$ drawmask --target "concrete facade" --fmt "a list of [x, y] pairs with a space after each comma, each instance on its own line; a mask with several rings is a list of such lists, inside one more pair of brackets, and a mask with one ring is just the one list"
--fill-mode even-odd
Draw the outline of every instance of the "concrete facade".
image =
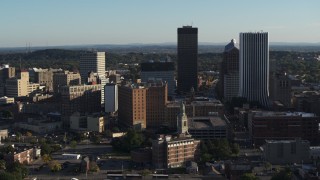
[[267, 140], [265, 145], [263, 147], [263, 154], [266, 161], [271, 163], [272, 164], [288, 164], [297, 163], [299, 164], [303, 162], [306, 163], [310, 161], [310, 145], [308, 141], [302, 140], [282, 140], [278, 141], [272, 140]]
[[82, 84], [81, 83], [81, 78], [79, 73], [70, 72], [68, 71], [63, 71], [65, 72], [61, 72], [55, 73], [53, 75], [53, 90], [56, 94], [57, 93], [59, 92], [59, 88], [63, 86], [76, 85]]
[[95, 114], [84, 116], [80, 115], [80, 113], [76, 112], [78, 113], [74, 113], [71, 117], [70, 115], [70, 128], [71, 130], [82, 131], [90, 131], [97, 132], [101, 133], [104, 132], [104, 124], [105, 118], [99, 114]]

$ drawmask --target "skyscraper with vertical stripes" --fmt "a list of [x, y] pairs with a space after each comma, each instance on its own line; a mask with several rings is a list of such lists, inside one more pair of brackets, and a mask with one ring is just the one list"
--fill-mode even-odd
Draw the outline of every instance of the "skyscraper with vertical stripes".
[[268, 32], [251, 32], [247, 33], [240, 33], [240, 66], [239, 64], [240, 81], [239, 96], [247, 98], [248, 101], [255, 101], [259, 102], [263, 106], [267, 107], [269, 103], [269, 67], [269, 49]]

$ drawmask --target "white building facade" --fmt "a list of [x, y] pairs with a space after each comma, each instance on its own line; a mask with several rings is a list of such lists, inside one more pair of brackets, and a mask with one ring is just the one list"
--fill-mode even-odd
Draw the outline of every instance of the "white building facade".
[[82, 54], [80, 58], [80, 70], [81, 82], [83, 83], [87, 83], [88, 75], [89, 72], [94, 72], [98, 74], [99, 78], [101, 81], [101, 104], [104, 104], [104, 86], [107, 82], [107, 80], [105, 76], [105, 52], [87, 52], [83, 54]]
[[116, 84], [106, 84], [104, 88], [105, 106], [105, 112], [110, 113], [112, 113], [118, 111], [118, 85]]

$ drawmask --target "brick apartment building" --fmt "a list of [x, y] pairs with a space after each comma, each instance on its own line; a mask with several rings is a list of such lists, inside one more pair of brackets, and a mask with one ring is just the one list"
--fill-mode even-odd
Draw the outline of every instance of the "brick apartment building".
[[265, 140], [283, 140], [299, 138], [310, 141], [311, 145], [319, 143], [320, 136], [319, 131], [319, 125], [320, 121], [319, 117], [312, 113], [294, 112], [280, 112], [258, 111], [248, 113], [248, 126], [250, 137], [252, 141], [252, 144], [260, 146], [265, 143]]

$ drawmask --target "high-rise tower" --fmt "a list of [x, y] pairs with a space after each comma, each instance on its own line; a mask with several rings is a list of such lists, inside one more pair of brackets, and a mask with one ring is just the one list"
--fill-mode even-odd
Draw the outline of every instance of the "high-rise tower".
[[221, 64], [221, 67], [219, 81], [219, 90], [221, 94], [225, 101], [230, 101], [233, 97], [237, 97], [239, 92], [239, 49], [238, 44], [237, 44], [235, 39], [232, 39], [230, 43], [229, 44], [225, 46], [225, 49], [223, 55], [223, 60]]
[[266, 107], [268, 106], [269, 88], [269, 51], [268, 32], [251, 32], [249, 33], [240, 33], [240, 65], [239, 69], [240, 73], [240, 81], [239, 96], [247, 98], [248, 101], [257, 101], [262, 105]]
[[182, 94], [189, 93], [192, 87], [193, 87], [196, 92], [198, 88], [197, 83], [198, 83], [197, 76], [197, 71], [198, 63], [197, 65], [198, 45], [198, 29], [191, 26], [183, 26], [182, 28], [178, 28], [178, 45], [177, 50], [178, 66], [177, 89], [178, 94]]
[[105, 52], [87, 52], [83, 54], [82, 54], [80, 58], [80, 72], [81, 80], [82, 84], [87, 84], [88, 82], [88, 75], [90, 72], [94, 72], [98, 74], [100, 80], [101, 88], [101, 104], [104, 104], [104, 87], [106, 83], [105, 70]]
[[80, 58], [80, 68], [81, 82], [83, 83], [87, 83], [88, 78], [88, 74], [89, 72], [93, 72], [98, 73], [99, 77], [104, 76], [105, 76], [105, 52], [87, 52], [83, 54], [82, 54]]

